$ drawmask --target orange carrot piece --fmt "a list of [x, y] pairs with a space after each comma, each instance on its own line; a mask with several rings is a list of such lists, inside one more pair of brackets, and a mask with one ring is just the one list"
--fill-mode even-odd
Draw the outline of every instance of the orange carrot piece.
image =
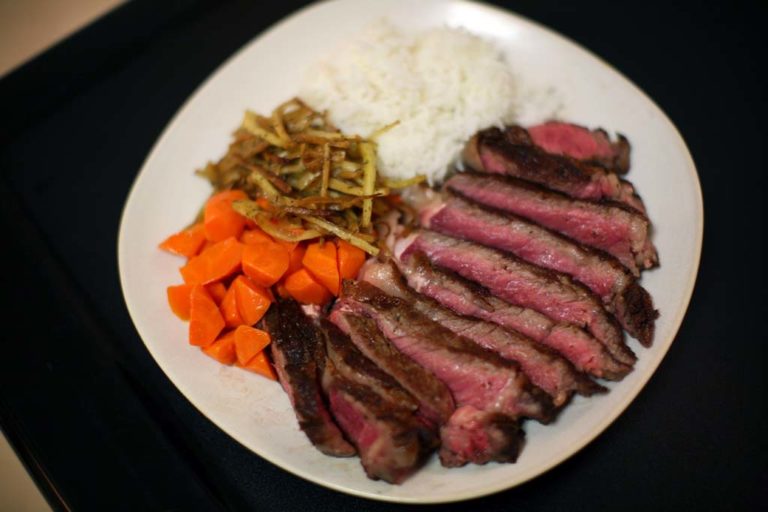
[[331, 294], [326, 287], [321, 284], [309, 273], [307, 269], [303, 268], [298, 271], [288, 276], [284, 285], [286, 290], [293, 298], [302, 303], [307, 304], [317, 304], [319, 305], [327, 303], [331, 298]]
[[189, 320], [190, 316], [192, 285], [184, 284], [180, 285], [170, 286], [167, 289], [167, 296], [170, 307], [174, 314], [183, 320]]
[[190, 284], [207, 284], [225, 278], [239, 269], [242, 256], [243, 245], [235, 238], [231, 237], [210, 247], [188, 261], [180, 270], [185, 283]]
[[339, 239], [337, 242], [338, 260], [339, 272], [341, 279], [352, 279], [356, 278], [359, 271], [366, 259], [366, 253], [360, 249], [343, 240]]
[[256, 201], [256, 202], [260, 208], [266, 211], [270, 211], [272, 210], [272, 206], [270, 202], [265, 198], [263, 197], [259, 197]]
[[252, 358], [249, 362], [244, 365], [237, 364], [239, 366], [250, 371], [257, 373], [271, 380], [277, 381], [277, 377], [264, 352], [262, 351]]
[[191, 290], [190, 307], [189, 344], [205, 347], [209, 345], [216, 340], [216, 338], [226, 325], [216, 304], [202, 285], [195, 285]]
[[230, 285], [220, 305], [221, 313], [225, 321], [227, 327], [236, 327], [245, 324], [238, 310], [236, 296], [236, 286]]
[[257, 284], [264, 287], [269, 287], [276, 283], [287, 272], [289, 265], [289, 253], [283, 246], [275, 242], [263, 242], [244, 246], [242, 256], [242, 260], [243, 272], [248, 276]]
[[238, 362], [242, 365], [246, 365], [250, 360], [264, 349], [271, 341], [270, 335], [265, 331], [244, 325], [235, 329], [235, 346]]
[[202, 349], [206, 354], [225, 365], [231, 365], [237, 361], [235, 346], [235, 336], [234, 331], [230, 331], [219, 338], [209, 345]]
[[259, 228], [255, 228], [253, 229], [247, 229], [241, 234], [240, 239], [241, 242], [247, 245], [262, 242], [273, 242], [274, 240], [267, 234]]
[[297, 244], [290, 252], [289, 265], [287, 273], [291, 274], [303, 268], [303, 259], [306, 252], [306, 246], [303, 244]]
[[340, 287], [340, 279], [337, 258], [337, 250], [334, 244], [326, 241], [322, 243], [318, 242], [312, 243], [307, 246], [306, 252], [302, 260], [303, 265], [310, 273], [334, 295], [338, 295]]
[[206, 204], [204, 211], [204, 221], [205, 235], [207, 239], [216, 242], [224, 240], [230, 237], [239, 237], [243, 230], [245, 225], [245, 218], [236, 212], [232, 207], [232, 202], [236, 200], [247, 199], [247, 194], [241, 190], [227, 190], [218, 193], [211, 197]]
[[233, 281], [232, 286], [235, 290], [237, 309], [244, 325], [253, 325], [261, 319], [269, 307], [272, 301], [271, 294], [266, 290], [252, 281], [248, 277], [240, 275]]
[[159, 245], [160, 248], [168, 252], [189, 258], [196, 255], [206, 240], [204, 228], [203, 224], [199, 223], [170, 236]]
[[274, 285], [275, 289], [279, 297], [284, 298], [288, 298], [291, 296], [285, 286], [284, 281], [282, 281]]
[[205, 285], [206, 290], [217, 305], [220, 305], [225, 295], [227, 290], [226, 286], [222, 283], [217, 281], [209, 284]]

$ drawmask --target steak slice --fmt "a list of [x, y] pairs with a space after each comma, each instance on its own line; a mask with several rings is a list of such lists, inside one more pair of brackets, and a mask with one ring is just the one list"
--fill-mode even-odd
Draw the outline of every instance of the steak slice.
[[395, 251], [402, 259], [410, 252], [421, 251], [435, 264], [444, 267], [484, 286], [500, 298], [524, 307], [534, 309], [559, 322], [571, 323], [585, 328], [604, 344], [614, 358], [626, 364], [633, 364], [636, 358], [623, 341], [623, 333], [613, 317], [606, 312], [598, 298], [582, 285], [574, 282], [567, 276], [544, 269], [523, 261], [511, 255], [470, 242], [453, 238], [428, 230], [417, 230], [409, 238], [399, 241]]
[[357, 448], [363, 467], [368, 477], [376, 480], [380, 479], [393, 484], [399, 484], [416, 471], [437, 445], [437, 434], [419, 421], [411, 409], [396, 402], [390, 401], [364, 384], [347, 379], [329, 362], [324, 369], [322, 381], [323, 388], [328, 397], [331, 410], [342, 429]]
[[315, 447], [325, 454], [335, 456], [352, 456], [357, 452], [343, 437], [341, 432], [329, 414], [321, 392], [320, 379], [324, 361], [323, 339], [317, 326], [304, 313], [298, 303], [290, 299], [280, 299], [270, 307], [264, 319], [264, 324], [272, 339], [270, 346], [271, 353], [281, 385], [288, 395], [301, 428]]
[[456, 410], [449, 422], [441, 428], [441, 448], [439, 454], [442, 465], [446, 467], [455, 467], [462, 466], [471, 461], [476, 464], [484, 464], [491, 461], [500, 462], [515, 462], [523, 445], [524, 433], [518, 421], [508, 416], [494, 412], [479, 410], [472, 406], [463, 406]]
[[403, 300], [388, 295], [369, 283], [344, 281], [342, 299], [336, 305], [339, 310], [351, 312], [371, 318], [382, 332], [401, 352], [432, 372], [449, 387], [457, 406], [471, 405], [480, 410], [493, 411], [513, 417], [523, 416], [547, 422], [552, 419], [554, 408], [550, 397], [537, 387], [533, 386], [516, 364], [459, 336], [416, 311]]
[[515, 126], [502, 130], [495, 127], [484, 130], [472, 137], [465, 148], [463, 154], [464, 160], [469, 166], [478, 171], [515, 177], [559, 191], [575, 198], [596, 200], [607, 199], [623, 203], [641, 212], [645, 212], [645, 207], [631, 184], [599, 165], [593, 165], [567, 157], [548, 153], [542, 149], [530, 144], [530, 137], [523, 128]]
[[394, 379], [400, 386], [408, 391], [418, 403], [419, 413], [434, 425], [441, 425], [447, 422], [455, 408], [454, 400], [447, 386], [432, 373], [398, 350], [378, 329], [372, 320], [344, 312], [339, 308], [335, 308], [330, 315], [331, 321], [350, 337], [355, 346], [371, 361]]
[[625, 329], [645, 346], [650, 346], [653, 337], [654, 323], [657, 313], [653, 308], [651, 297], [638, 283], [636, 278], [617, 260], [606, 253], [589, 248], [514, 215], [490, 210], [449, 194], [440, 206], [422, 209], [420, 217], [421, 225], [442, 233], [508, 252], [524, 260], [544, 268], [568, 274], [585, 285], [601, 298], [606, 308], [614, 314]]
[[528, 132], [534, 144], [549, 153], [568, 156], [589, 163], [597, 163], [616, 173], [624, 174], [628, 172], [630, 164], [630, 145], [627, 139], [622, 135], [618, 133], [616, 142], [611, 141], [606, 131], [602, 129], [590, 130], [585, 127], [569, 123], [554, 121], [551, 121], [528, 128]]
[[389, 295], [400, 298], [407, 302], [416, 310], [456, 334], [464, 337], [510, 360], [517, 362], [523, 371], [533, 383], [548, 393], [556, 406], [562, 406], [576, 392], [587, 396], [605, 389], [574, 369], [572, 365], [555, 352], [514, 331], [510, 331], [496, 324], [459, 315], [442, 306], [432, 299], [419, 295], [408, 288], [396, 267], [391, 263], [368, 263], [363, 268], [361, 279], [372, 284]]
[[639, 270], [651, 268], [658, 265], [658, 256], [650, 238], [650, 223], [644, 215], [615, 203], [582, 201], [531, 184], [521, 180], [470, 173], [458, 173], [445, 182], [448, 189], [481, 204], [523, 217], [549, 229], [559, 232], [580, 243], [603, 250], [614, 256], [638, 276]]
[[582, 329], [569, 324], [556, 323], [544, 315], [536, 311], [511, 304], [493, 295], [486, 289], [452, 272], [433, 267], [424, 254], [416, 252], [397, 262], [409, 285], [418, 292], [434, 299], [458, 314], [478, 318], [501, 325], [519, 332], [559, 352], [571, 362], [579, 370], [600, 378], [619, 380], [632, 370], [631, 366], [616, 361], [601, 343]]

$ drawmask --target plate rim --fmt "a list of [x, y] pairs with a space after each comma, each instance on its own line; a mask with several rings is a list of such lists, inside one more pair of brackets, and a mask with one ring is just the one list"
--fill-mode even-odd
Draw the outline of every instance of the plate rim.
[[285, 16], [251, 38], [216, 67], [194, 90], [174, 113], [149, 151], [133, 181], [125, 200], [119, 223], [117, 245], [117, 262], [122, 295], [135, 329], [153, 360], [180, 394], [205, 418], [251, 453], [281, 469], [310, 482], [342, 493], [378, 501], [414, 504], [436, 504], [462, 501], [498, 493], [524, 484], [568, 460], [605, 432], [639, 395], [654, 375], [679, 333], [680, 328], [689, 308], [700, 268], [704, 229], [704, 212], [702, 188], [695, 162], [679, 130], [662, 108], [637, 85], [607, 61], [564, 34], [510, 10], [473, 0], [432, 0], [437, 4], [462, 4], [514, 22], [532, 26], [550, 37], [577, 48], [614, 74], [637, 95], [641, 96], [653, 109], [655, 114], [670, 128], [674, 138], [670, 143], [678, 146], [694, 186], [693, 195], [696, 213], [694, 260], [685, 285], [684, 298], [670, 323], [673, 339], [649, 361], [647, 371], [628, 391], [624, 400], [618, 403], [602, 421], [560, 454], [555, 462], [547, 461], [529, 470], [512, 485], [502, 483], [481, 489], [442, 495], [434, 498], [384, 495], [322, 480], [300, 467], [290, 467], [272, 457], [254, 451], [209, 416], [198, 404], [197, 400], [183, 391], [172, 376], [176, 373], [158, 359], [141, 326], [135, 319], [134, 310], [126, 293], [124, 242], [126, 219], [135, 196], [150, 162], [179, 123], [184, 114], [204, 91], [208, 89], [221, 72], [256, 42], [279, 30], [291, 21], [312, 11], [322, 9], [331, 4], [342, 3], [350, 0], [323, 0], [305, 6]]

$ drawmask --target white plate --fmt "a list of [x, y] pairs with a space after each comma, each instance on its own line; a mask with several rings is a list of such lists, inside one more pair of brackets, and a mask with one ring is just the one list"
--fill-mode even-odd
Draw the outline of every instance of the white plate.
[[[134, 185], [124, 210], [119, 238], [119, 263], [122, 288], [131, 316], [150, 353], [172, 381], [198, 409], [232, 437], [262, 457], [303, 478], [343, 492], [381, 500], [419, 503], [444, 502], [481, 496], [515, 486], [557, 465], [599, 435], [632, 401], [652, 375], [673, 341], [691, 297], [699, 261], [703, 224], [702, 200], [695, 167], [683, 140], [671, 122], [651, 100], [613, 68], [570, 41], [534, 23], [504, 11], [466, 1], [342, 0], [311, 5], [282, 21], [240, 50], [207, 80], [177, 114], [151, 152]], [[367, 23], [384, 16], [407, 31], [443, 25], [460, 26], [498, 42], [525, 88], [524, 123], [544, 119], [556, 104], [558, 117], [625, 133], [633, 145], [631, 179], [643, 196], [656, 229], [654, 236], [663, 267], [645, 274], [643, 280], [661, 313], [653, 348], [646, 350], [630, 340], [639, 357], [635, 371], [604, 396], [574, 400], [553, 426], [526, 422], [527, 444], [517, 464], [476, 466], [446, 470], [435, 459], [402, 486], [367, 480], [356, 459], [336, 459], [319, 454], [299, 430], [287, 398], [279, 386], [254, 374], [221, 365], [186, 344], [186, 325], [171, 315], [165, 299], [165, 286], [180, 282], [180, 260], [157, 250], [157, 243], [189, 222], [210, 191], [207, 182], [192, 175], [193, 170], [221, 156], [246, 107], [265, 112], [293, 95], [305, 69], [314, 59], [354, 34]]]

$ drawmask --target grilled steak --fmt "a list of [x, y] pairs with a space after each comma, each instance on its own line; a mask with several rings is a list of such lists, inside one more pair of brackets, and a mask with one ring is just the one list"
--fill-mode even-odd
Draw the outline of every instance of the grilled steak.
[[432, 298], [459, 314], [478, 318], [510, 328], [560, 352], [579, 370], [601, 378], [619, 380], [631, 370], [631, 366], [620, 363], [613, 358], [602, 344], [582, 329], [569, 324], [558, 324], [539, 312], [511, 304], [493, 295], [486, 289], [452, 272], [435, 268], [423, 254], [418, 252], [409, 255], [406, 259], [397, 261], [399, 267], [411, 287], [420, 293]]
[[530, 140], [529, 135], [521, 136], [525, 130], [519, 127], [512, 127], [504, 131], [495, 127], [481, 131], [470, 140], [464, 150], [463, 157], [466, 163], [475, 170], [511, 176], [542, 185], [580, 199], [609, 199], [623, 203], [641, 212], [645, 211], [642, 201], [636, 194], [632, 185], [601, 166], [588, 164], [568, 157], [548, 153], [542, 149], [526, 142]]
[[392, 484], [400, 483], [418, 469], [437, 444], [436, 434], [417, 419], [412, 410], [398, 403], [387, 399], [364, 384], [347, 379], [329, 362], [325, 367], [322, 380], [323, 387], [328, 397], [331, 410], [340, 426], [355, 445], [366, 473], [371, 478], [375, 480], [381, 479]]
[[355, 450], [344, 438], [328, 412], [321, 393], [320, 382], [321, 371], [325, 363], [322, 337], [318, 327], [304, 313], [298, 303], [292, 300], [279, 300], [270, 307], [264, 319], [264, 324], [272, 339], [271, 353], [281, 385], [288, 395], [301, 428], [315, 447], [325, 454], [335, 456], [350, 456], [355, 454]]
[[453, 398], [447, 386], [432, 373], [398, 350], [388, 339], [383, 336], [372, 320], [343, 312], [339, 307], [332, 311], [330, 319], [344, 332], [349, 335], [352, 341], [364, 355], [395, 380], [414, 397], [418, 404], [420, 414], [434, 425], [440, 425], [447, 422], [455, 408]]
[[532, 265], [508, 254], [470, 242], [453, 238], [427, 230], [418, 230], [408, 238], [398, 242], [397, 253], [401, 258], [415, 251], [423, 252], [432, 262], [455, 272], [486, 287], [495, 295], [509, 302], [539, 311], [556, 321], [570, 323], [584, 327], [604, 344], [613, 357], [626, 364], [633, 364], [636, 358], [632, 352], [623, 342], [623, 333], [613, 317], [606, 312], [598, 298], [582, 285], [574, 282], [567, 276]]
[[624, 174], [629, 170], [630, 158], [630, 145], [627, 139], [622, 135], [618, 134], [616, 143], [611, 141], [606, 131], [601, 129], [592, 130], [575, 124], [555, 121], [551, 121], [527, 128], [533, 143], [549, 153], [568, 156], [586, 162], [599, 164], [614, 172]]
[[502, 462], [515, 462], [522, 447], [524, 439], [524, 432], [520, 427], [519, 422], [508, 416], [494, 412], [479, 410], [471, 406], [464, 406], [456, 410], [449, 422], [441, 428], [441, 448], [439, 454], [442, 465], [446, 467], [455, 467], [462, 466], [471, 461], [476, 464], [484, 464], [491, 461]]
[[585, 285], [601, 298], [606, 308], [614, 314], [625, 329], [647, 346], [651, 344], [656, 316], [650, 296], [637, 282], [635, 278], [618, 260], [604, 252], [589, 248], [514, 215], [486, 209], [449, 194], [440, 206], [423, 209], [421, 213], [421, 225], [442, 233], [472, 241], [508, 252], [538, 266], [570, 275]]
[[574, 369], [572, 365], [555, 352], [514, 331], [510, 331], [496, 324], [458, 315], [429, 298], [419, 295], [408, 288], [399, 272], [393, 263], [371, 263], [364, 266], [361, 277], [363, 281], [369, 282], [389, 295], [401, 298], [419, 312], [455, 333], [497, 353], [507, 359], [517, 362], [531, 381], [549, 394], [557, 407], [563, 405], [575, 391], [586, 396], [604, 389]]
[[582, 201], [532, 185], [521, 180], [468, 173], [458, 173], [445, 182], [448, 189], [479, 203], [523, 217], [586, 245], [601, 249], [613, 255], [635, 274], [639, 275], [639, 269], [647, 269], [658, 265], [656, 250], [650, 240], [649, 221], [644, 215], [615, 203]]
[[368, 283], [345, 281], [343, 288], [343, 299], [335, 306], [341, 310], [353, 312], [371, 318], [386, 337], [403, 353], [432, 372], [448, 386], [458, 406], [471, 405], [480, 410], [490, 410], [514, 417], [523, 416], [547, 422], [552, 418], [553, 408], [551, 399], [540, 389], [532, 385], [516, 364], [455, 334], [416, 311], [403, 300], [388, 295]]

